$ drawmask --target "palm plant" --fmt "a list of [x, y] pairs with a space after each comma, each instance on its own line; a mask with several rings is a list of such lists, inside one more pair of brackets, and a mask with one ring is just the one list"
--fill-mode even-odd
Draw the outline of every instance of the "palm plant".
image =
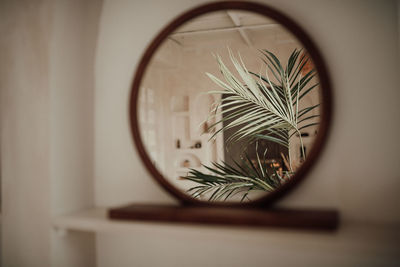
[[[229, 129], [235, 129], [235, 133], [229, 137], [228, 142], [231, 143], [244, 139], [254, 142], [262, 139], [277, 143], [288, 149], [287, 156], [283, 156], [288, 165], [287, 177], [293, 174], [292, 161], [290, 157], [290, 142], [292, 137], [296, 135], [300, 138], [302, 153], [305, 156], [303, 143], [300, 130], [319, 124], [313, 120], [320, 115], [309, 115], [319, 104], [299, 109], [300, 100], [319, 84], [309, 85], [317, 73], [313, 68], [302, 77], [303, 70], [309, 58], [304, 55], [300, 56], [301, 50], [295, 49], [290, 56], [284, 68], [279, 59], [271, 52], [267, 50], [262, 50], [263, 60], [266, 66], [264, 76], [247, 70], [241, 58], [237, 60], [229, 49], [229, 55], [234, 67], [239, 75], [240, 81], [226, 66], [219, 55], [215, 56], [225, 82], [207, 72], [208, 77], [218, 85], [222, 90], [215, 90], [208, 93], [224, 95], [217, 104], [208, 119], [216, 118], [216, 122], [208, 127], [213, 131], [212, 139], [218, 134]], [[262, 164], [257, 167], [252, 164], [247, 157], [241, 164], [247, 164], [250, 168], [241, 169], [239, 164], [235, 162], [235, 166], [229, 166], [225, 161], [223, 166], [214, 162], [212, 167], [204, 167], [212, 174], [208, 174], [192, 169], [186, 179], [199, 183], [200, 185], [189, 190], [196, 197], [207, 192], [213, 191], [210, 200], [219, 199], [223, 197], [227, 198], [233, 194], [244, 191], [245, 198], [250, 190], [259, 190], [270, 191], [280, 185], [267, 172]], [[263, 187], [257, 183], [261, 181], [270, 187]], [[273, 75], [270, 79], [269, 71]], [[256, 152], [258, 161], [260, 156]]]
[[257, 190], [270, 192], [273, 191], [285, 182], [285, 176], [275, 170], [274, 168], [271, 174], [269, 170], [270, 165], [267, 163], [265, 151], [261, 160], [257, 152], [257, 160], [255, 164], [246, 153], [241, 163], [234, 161], [234, 165], [230, 165], [225, 162], [221, 164], [214, 162], [212, 167], [203, 166], [211, 173], [207, 174], [194, 169], [190, 169], [189, 174], [183, 178], [201, 184], [188, 190], [192, 195], [194, 197], [198, 197], [209, 192], [212, 192], [208, 201], [225, 200], [238, 194], [242, 193], [241, 201], [247, 199], [249, 192]]
[[[209, 92], [214, 94], [226, 95], [215, 108], [210, 117], [221, 117], [209, 127], [215, 130], [213, 137], [221, 132], [235, 127], [240, 129], [230, 137], [230, 141], [237, 141], [243, 138], [260, 139], [265, 139], [279, 144], [290, 149], [290, 140], [295, 134], [299, 135], [302, 149], [304, 149], [300, 131], [318, 123], [309, 121], [320, 115], [307, 116], [313, 109], [317, 108], [319, 104], [299, 110], [299, 101], [319, 84], [316, 83], [307, 88], [307, 86], [316, 74], [315, 69], [310, 70], [303, 78], [301, 73], [309, 58], [304, 56], [299, 57], [301, 50], [294, 50], [288, 60], [286, 67], [284, 68], [277, 57], [271, 52], [267, 50], [261, 51], [265, 57], [263, 61], [266, 66], [265, 76], [247, 70], [242, 60], [238, 61], [229, 50], [230, 58], [243, 83], [233, 75], [223, 62], [220, 56], [216, 56], [219, 67], [226, 83], [209, 73], [206, 74], [223, 90]], [[271, 80], [268, 74], [269, 69], [276, 81]], [[223, 121], [230, 121], [224, 125]], [[290, 151], [287, 156], [290, 157]]]

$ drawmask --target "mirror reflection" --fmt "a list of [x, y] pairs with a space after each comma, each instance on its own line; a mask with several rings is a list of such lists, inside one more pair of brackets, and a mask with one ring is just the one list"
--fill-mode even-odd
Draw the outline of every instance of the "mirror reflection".
[[320, 95], [318, 83], [318, 75], [306, 51], [293, 35], [275, 21], [255, 13], [235, 10], [225, 10], [206, 14], [191, 20], [180, 27], [167, 38], [153, 56], [146, 70], [139, 92], [138, 111], [141, 137], [148, 154], [154, 165], [169, 182], [190, 196], [206, 201], [252, 201], [275, 190], [293, 177], [300, 166], [306, 159], [318, 131]]

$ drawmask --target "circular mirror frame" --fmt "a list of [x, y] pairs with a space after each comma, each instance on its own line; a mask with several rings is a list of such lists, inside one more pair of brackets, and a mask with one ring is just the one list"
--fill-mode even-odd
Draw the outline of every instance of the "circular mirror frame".
[[[147, 48], [138, 65], [131, 89], [130, 104], [130, 121], [133, 138], [140, 156], [144, 164], [153, 176], [161, 186], [185, 205], [244, 206], [267, 206], [283, 196], [293, 189], [297, 184], [303, 180], [320, 155], [326, 141], [331, 120], [332, 99], [330, 81], [326, 66], [322, 57], [319, 51], [314, 43], [311, 39], [299, 25], [285, 15], [278, 11], [262, 4], [252, 2], [232, 1], [224, 1], [205, 4], [190, 10], [177, 17], [171, 22], [155, 37]], [[191, 197], [169, 183], [151, 161], [140, 136], [138, 117], [138, 100], [140, 85], [148, 65], [153, 55], [166, 38], [180, 26], [184, 23], [194, 18], [207, 13], [216, 11], [227, 10], [227, 9], [249, 11], [271, 18], [282, 25], [296, 37], [305, 48], [312, 59], [317, 71], [321, 90], [322, 107], [320, 116], [321, 118], [319, 130], [313, 146], [306, 160], [292, 178], [278, 189], [268, 194], [253, 201], [243, 203], [221, 202], [209, 202], [196, 199]]]

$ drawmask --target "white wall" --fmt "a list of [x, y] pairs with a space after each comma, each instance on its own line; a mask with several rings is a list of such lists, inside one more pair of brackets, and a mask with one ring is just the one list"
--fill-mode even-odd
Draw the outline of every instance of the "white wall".
[[0, 44], [1, 134], [2, 217], [2, 266], [91, 266], [95, 264], [94, 234], [71, 234], [62, 238], [56, 235], [51, 226], [52, 216], [70, 212], [93, 206], [94, 197], [93, 180], [94, 79], [93, 75], [95, 50], [97, 37], [97, 25], [99, 20], [102, 2], [97, 0], [84, 1], [0, 1]]
[[[94, 155], [94, 61], [98, 30], [98, 24], [101, 12], [102, 0], [81, 1], [75, 0], [73, 1], [56, 1], [51, 11], [53, 24], [50, 43], [50, 70], [49, 79], [51, 92], [50, 107], [51, 119], [50, 123], [51, 135], [50, 143], [51, 163], [50, 167], [51, 183], [51, 216], [61, 215], [94, 206], [94, 170]], [[51, 266], [95, 266], [95, 237], [93, 233], [79, 234], [73, 233], [60, 237], [53, 231], [51, 237]]]
[[158, 202], [162, 201], [175, 202], [171, 197], [163, 193], [159, 186], [155, 184], [141, 164], [140, 159], [136, 153], [128, 121], [128, 114], [129, 90], [133, 77], [133, 72], [136, 64], [147, 43], [163, 25], [163, 23], [153, 23], [159, 20], [166, 22], [170, 17], [163, 10], [169, 10], [174, 13], [169, 4], [161, 8], [156, 2], [126, 1], [111, 1], [104, 2], [102, 16], [100, 24], [99, 40], [97, 50], [95, 75], [96, 79], [95, 104], [95, 203], [99, 206], [113, 206], [126, 204], [132, 201], [141, 202]]
[[[345, 226], [352, 222], [374, 224], [388, 223], [398, 225], [400, 221], [400, 207], [398, 195], [400, 166], [397, 157], [400, 146], [397, 140], [400, 112], [397, 106], [397, 100], [400, 96], [398, 89], [398, 38], [396, 1], [291, 1], [265, 0], [264, 2], [292, 17], [305, 29], [316, 42], [328, 64], [333, 84], [334, 102], [334, 118], [327, 146], [317, 164], [305, 182], [293, 193], [277, 204], [284, 206], [333, 207], [339, 209]], [[130, 202], [172, 202], [171, 196], [162, 192], [143, 167], [132, 144], [128, 120], [128, 101], [130, 86], [136, 65], [146, 46], [161, 28], [180, 13], [205, 1], [178, 0], [165, 2], [161, 1], [105, 1], [101, 21], [96, 67], [95, 128], [95, 150], [96, 205], [113, 206]], [[167, 234], [170, 228], [160, 225], [158, 231], [120, 236], [99, 234], [97, 238], [98, 261], [100, 266], [127, 266], [131, 265], [140, 266], [162, 265], [167, 266], [183, 266], [189, 262], [194, 265], [240, 266], [243, 262], [253, 266], [262, 265], [269, 261], [283, 265], [291, 265], [299, 256], [296, 247], [289, 246], [296, 237], [288, 235], [278, 235], [283, 249], [288, 248], [282, 255], [262, 253], [275, 246], [267, 241], [271, 233], [267, 231], [256, 231], [263, 241], [259, 241], [252, 230], [230, 231], [201, 238], [196, 232], [207, 234], [203, 227], [189, 227], [173, 236]], [[332, 266], [341, 263], [362, 264], [362, 258], [351, 250], [346, 253], [333, 243], [343, 234], [345, 239], [350, 237], [340, 231], [339, 237], [330, 236], [322, 241], [333, 246], [337, 250], [309, 249], [302, 255], [308, 259], [303, 265], [321, 263], [317, 260], [312, 261], [312, 254], [325, 255]], [[391, 259], [376, 255], [365, 258], [372, 266], [381, 260], [389, 265]], [[390, 250], [387, 240], [383, 239], [381, 249]], [[319, 242], [316, 235], [306, 237], [311, 242]], [[334, 261], [336, 253], [342, 255], [342, 260]], [[198, 253], [202, 248], [205, 252], [205, 260]], [[231, 235], [237, 236], [228, 242], [224, 239]], [[244, 261], [240, 261], [237, 253], [242, 253]], [[212, 257], [217, 257], [218, 261], [211, 264]], [[253, 249], [256, 243], [262, 248]], [[362, 242], [376, 242], [368, 239]], [[217, 256], [219, 250], [222, 254]]]
[[1, 165], [2, 189], [2, 254], [3, 266], [45, 266], [49, 264], [50, 242], [50, 196], [49, 192], [50, 182], [49, 164], [50, 154], [49, 140], [50, 136], [49, 122], [50, 118], [50, 90], [48, 78], [49, 72], [49, 47], [51, 20], [49, 11], [52, 6], [38, 0], [35, 4], [25, 1], [1, 1], [0, 6], [0, 43], [1, 62], [0, 69], [1, 104]]

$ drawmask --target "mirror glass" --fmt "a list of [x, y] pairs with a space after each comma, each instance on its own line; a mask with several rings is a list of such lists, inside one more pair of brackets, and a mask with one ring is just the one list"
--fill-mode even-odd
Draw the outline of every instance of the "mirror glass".
[[140, 135], [147, 154], [156, 168], [169, 183], [189, 196], [204, 201], [233, 202], [246, 202], [255, 200], [279, 188], [293, 177], [305, 161], [318, 133], [321, 97], [318, 75], [307, 51], [292, 33], [274, 20], [253, 12], [234, 10], [223, 10], [199, 16], [185, 23], [168, 36], [153, 55], [146, 69], [140, 86], [137, 110]]

